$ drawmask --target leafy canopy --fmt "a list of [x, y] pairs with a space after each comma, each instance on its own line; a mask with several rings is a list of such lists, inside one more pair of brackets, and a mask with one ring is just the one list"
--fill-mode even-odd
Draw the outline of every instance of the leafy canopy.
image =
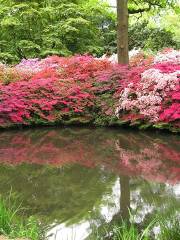
[[87, 1], [81, 0], [73, 0], [69, 1], [65, 0], [31, 0], [0, 0], [0, 59], [10, 63], [23, 58], [42, 57], [49, 55], [61, 55], [65, 56], [77, 53], [82, 53], [89, 52], [92, 54], [102, 54], [103, 50], [104, 40], [102, 32], [104, 26], [109, 27], [109, 24], [114, 21], [114, 16], [104, 4], [97, 0], [91, 0]]

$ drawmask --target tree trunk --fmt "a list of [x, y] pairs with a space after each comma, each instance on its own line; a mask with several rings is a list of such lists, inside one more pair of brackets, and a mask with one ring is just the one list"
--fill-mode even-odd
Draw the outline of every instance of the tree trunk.
[[128, 39], [128, 0], [117, 0], [117, 45], [118, 63], [121, 64], [129, 64], [129, 58]]

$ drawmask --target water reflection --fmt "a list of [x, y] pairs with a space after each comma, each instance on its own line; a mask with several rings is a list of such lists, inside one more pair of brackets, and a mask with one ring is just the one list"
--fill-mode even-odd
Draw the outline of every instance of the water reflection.
[[178, 183], [180, 182], [180, 153], [178, 148], [180, 141], [178, 136], [168, 135], [163, 135], [135, 132], [129, 132], [124, 130], [86, 129], [73, 128], [63, 129], [44, 129], [37, 129], [22, 131], [0, 132], [0, 192], [4, 197], [12, 188], [14, 193], [17, 193], [23, 201], [23, 206], [27, 208], [26, 215], [37, 215], [47, 226], [51, 226], [50, 234], [54, 234], [48, 239], [53, 239], [63, 240], [68, 238], [71, 240], [82, 240], [87, 238], [91, 239], [91, 232], [94, 227], [102, 228], [106, 222], [113, 223], [123, 218], [129, 220], [129, 208], [134, 213], [136, 223], [143, 225], [148, 222], [158, 211], [165, 215], [175, 214], [176, 211], [180, 209], [180, 191]]
[[92, 167], [99, 166], [118, 173], [124, 173], [127, 175], [140, 175], [147, 179], [151, 179], [154, 181], [176, 183], [180, 180], [180, 166], [179, 168], [180, 153], [178, 149], [180, 141], [178, 136], [167, 135], [147, 134], [144, 133], [102, 129], [95, 130], [93, 129], [81, 129], [75, 128], [73, 129], [39, 129], [20, 132], [2, 132], [0, 135], [0, 162], [3, 163], [16, 165], [17, 164], [26, 163], [47, 164], [60, 167], [69, 164], [76, 163], [88, 167]]

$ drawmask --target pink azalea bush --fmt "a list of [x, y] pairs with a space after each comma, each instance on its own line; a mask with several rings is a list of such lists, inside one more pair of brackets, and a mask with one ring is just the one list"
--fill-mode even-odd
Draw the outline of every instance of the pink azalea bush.
[[[129, 119], [132, 123], [134, 119], [134, 115], [137, 115], [135, 120], [140, 119], [144, 121], [153, 124], [162, 123], [170, 123], [179, 128], [180, 112], [180, 67], [178, 59], [180, 55], [180, 50], [178, 56], [178, 51], [173, 51], [169, 53], [165, 53], [165, 57], [163, 59], [163, 53], [160, 53], [155, 59], [156, 64], [150, 65], [146, 70], [146, 66], [141, 68], [137, 67], [131, 70], [128, 78], [127, 85], [121, 92], [119, 101], [119, 105], [116, 110], [117, 117], [124, 117]], [[173, 58], [174, 55], [174, 59], [173, 63], [171, 62]], [[164, 59], [164, 62], [161, 60]], [[169, 63], [169, 59], [171, 60]]]
[[37, 59], [22, 60], [18, 65], [12, 67], [1, 64], [0, 67], [0, 127], [4, 127], [20, 125], [45, 124], [52, 124], [91, 123], [101, 125], [117, 125], [126, 123], [132, 125], [163, 127], [177, 132], [180, 128], [180, 66], [179, 61], [180, 51], [170, 50], [166, 50], [155, 57], [143, 60], [138, 57], [130, 67], [126, 66], [121, 66], [106, 59], [96, 59], [89, 55], [82, 56], [64, 57], [52, 56], [41, 60]]
[[[102, 72], [109, 69], [112, 65], [106, 61], [96, 60], [90, 56], [77, 56], [69, 58], [61, 58], [54, 56], [40, 61], [36, 59], [36, 60], [24, 61], [14, 68], [21, 69], [20, 74], [20, 80], [16, 81], [15, 79], [8, 84], [0, 83], [0, 125], [4, 127], [20, 124], [26, 125], [37, 124], [46, 124], [54, 122], [62, 122], [71, 120], [71, 118], [78, 118], [83, 121], [91, 121], [92, 117], [91, 114], [95, 105], [95, 93], [98, 92], [98, 87], [94, 84], [96, 76]], [[25, 71], [30, 68], [30, 71]]]

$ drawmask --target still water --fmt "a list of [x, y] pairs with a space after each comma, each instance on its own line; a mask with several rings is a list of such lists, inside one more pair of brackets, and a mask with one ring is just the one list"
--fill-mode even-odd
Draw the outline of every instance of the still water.
[[4, 131], [0, 133], [0, 194], [5, 197], [11, 192], [13, 196], [18, 196], [23, 205], [27, 217], [33, 215], [37, 217], [48, 227], [47, 234], [49, 240], [78, 240], [93, 239], [92, 234], [96, 228], [99, 228], [105, 224], [110, 224], [122, 218], [125, 219], [129, 218], [129, 208], [134, 216], [134, 222], [142, 225], [159, 212], [165, 216], [176, 214], [180, 209], [180, 137], [176, 135], [133, 131], [118, 129], [56, 128], [43, 128], [19, 131]]

